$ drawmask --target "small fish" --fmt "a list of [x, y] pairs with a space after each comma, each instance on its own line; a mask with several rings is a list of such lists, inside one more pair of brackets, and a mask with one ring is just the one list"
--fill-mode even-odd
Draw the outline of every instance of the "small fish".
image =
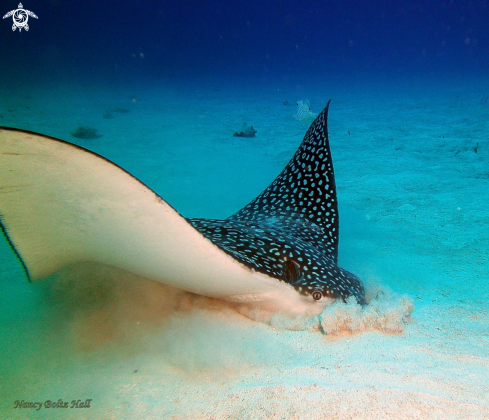
[[294, 116], [295, 119], [301, 122], [313, 121], [312, 120], [318, 115], [311, 111], [309, 100], [308, 101], [307, 99], [303, 101], [301, 100], [296, 103], [297, 107], [297, 110], [295, 115]]

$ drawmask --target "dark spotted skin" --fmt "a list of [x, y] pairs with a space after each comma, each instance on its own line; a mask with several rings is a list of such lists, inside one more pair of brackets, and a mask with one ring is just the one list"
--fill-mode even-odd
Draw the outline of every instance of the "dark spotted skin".
[[302, 143], [292, 159], [282, 172], [267, 189], [245, 207], [225, 220], [187, 218], [194, 227], [217, 246], [249, 268], [290, 284], [300, 293], [318, 300], [324, 297], [345, 299], [353, 295], [359, 304], [366, 304], [363, 284], [357, 276], [337, 266], [339, 230], [338, 208], [332, 158], [331, 159], [327, 127], [329, 101], [325, 108], [317, 117], [308, 130]]

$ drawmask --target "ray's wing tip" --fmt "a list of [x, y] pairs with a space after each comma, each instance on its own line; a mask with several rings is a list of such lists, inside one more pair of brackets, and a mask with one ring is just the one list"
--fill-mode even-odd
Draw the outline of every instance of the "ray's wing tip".
[[28, 282], [30, 283], [34, 282], [28, 268], [17, 247], [10, 236], [8, 232], [7, 226], [5, 225], [4, 220], [0, 212], [0, 236], [3, 234], [12, 250], [20, 263], [26, 276]]
[[322, 113], [323, 113], [326, 120], [327, 120], [328, 116], [329, 109], [330, 105], [332, 99], [329, 99], [325, 107], [324, 108]]
[[[304, 137], [304, 142], [314, 142], [318, 131], [324, 131], [327, 138], [328, 136], [328, 119], [329, 107], [331, 102], [330, 98], [327, 103], [323, 109], [316, 117], [309, 127]], [[297, 154], [300, 150], [300, 147], [297, 152]]]

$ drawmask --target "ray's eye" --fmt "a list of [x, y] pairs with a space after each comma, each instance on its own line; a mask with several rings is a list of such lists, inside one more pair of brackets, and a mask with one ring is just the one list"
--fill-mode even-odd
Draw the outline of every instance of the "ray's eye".
[[312, 293], [312, 296], [315, 301], [316, 299], [316, 301], [321, 299], [322, 297], [322, 293], [318, 291], [316, 291]]
[[290, 284], [294, 283], [301, 278], [301, 272], [299, 264], [297, 262], [288, 260], [289, 261], [285, 261], [284, 266], [284, 277], [286, 282]]

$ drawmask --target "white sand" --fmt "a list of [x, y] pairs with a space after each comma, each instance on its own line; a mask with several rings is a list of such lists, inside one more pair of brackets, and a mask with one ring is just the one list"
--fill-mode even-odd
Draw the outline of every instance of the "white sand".
[[[140, 178], [186, 216], [226, 217], [251, 200], [280, 172], [298, 146], [306, 129], [293, 119], [295, 101], [309, 99], [314, 112], [318, 112], [331, 96], [330, 135], [341, 213], [340, 264], [364, 279], [370, 299], [378, 296], [368, 315], [352, 305], [335, 305], [319, 319], [326, 336], [313, 321], [273, 318], [268, 324], [251, 320], [225, 303], [184, 294], [113, 269], [83, 265], [36, 284], [26, 284], [19, 265], [5, 243], [0, 243], [0, 356], [0, 413], [2, 418], [77, 418], [108, 419], [131, 418], [298, 419], [333, 418], [476, 419], [489, 418], [489, 162], [489, 104], [481, 104], [481, 96], [489, 94], [489, 86], [476, 81], [462, 85], [460, 81], [414, 82], [376, 84], [295, 86], [272, 82], [255, 86], [206, 80], [98, 88], [89, 84], [38, 87], [36, 91], [0, 91], [0, 124], [29, 129], [73, 141], [69, 133], [81, 124], [95, 126], [104, 137], [76, 142], [111, 159]], [[93, 399], [90, 409], [13, 409], [15, 401], [78, 400]], [[245, 122], [259, 130], [255, 139], [239, 139], [231, 136]], [[114, 119], [101, 118], [105, 110], [127, 107], [129, 113], [114, 113]], [[413, 301], [415, 310], [405, 319]]]

